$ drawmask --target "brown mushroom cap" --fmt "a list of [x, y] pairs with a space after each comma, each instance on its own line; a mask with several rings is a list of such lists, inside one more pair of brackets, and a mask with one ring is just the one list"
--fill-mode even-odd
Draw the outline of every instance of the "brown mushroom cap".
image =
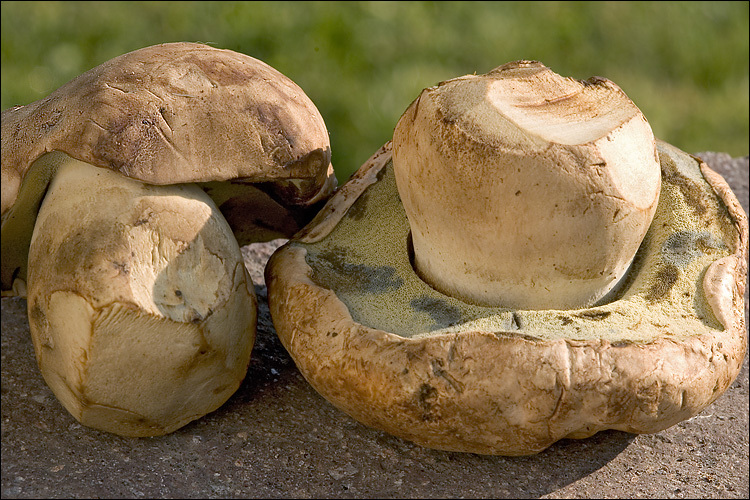
[[362, 423], [431, 448], [487, 454], [522, 455], [539, 452], [561, 438], [584, 438], [606, 428], [638, 433], [656, 432], [697, 414], [727, 389], [740, 370], [746, 346], [743, 300], [747, 276], [748, 219], [724, 180], [696, 158], [658, 140], [657, 144], [662, 172], [662, 189], [656, 213], [619, 295], [607, 304], [575, 310], [523, 310], [482, 307], [442, 294], [417, 277], [408, 240], [410, 227], [396, 188], [389, 143], [379, 151], [334, 195], [310, 225], [273, 255], [266, 269], [270, 309], [278, 335], [305, 378], [329, 401]]
[[330, 145], [325, 125], [316, 107], [295, 83], [265, 63], [243, 54], [194, 43], [171, 43], [142, 48], [115, 58], [77, 77], [38, 102], [2, 111], [2, 288], [9, 289], [15, 276], [25, 276], [25, 261], [33, 220], [47, 185], [54, 172], [33, 172], [34, 162], [47, 151], [61, 151], [74, 158], [150, 184], [205, 183], [204, 187], [225, 215], [241, 245], [256, 240], [292, 235], [316, 210], [315, 204], [331, 194], [336, 182], [330, 162]]

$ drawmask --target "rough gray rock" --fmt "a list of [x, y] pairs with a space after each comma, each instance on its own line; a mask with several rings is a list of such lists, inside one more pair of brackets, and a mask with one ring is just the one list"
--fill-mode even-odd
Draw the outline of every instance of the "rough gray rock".
[[[2, 299], [2, 498], [159, 497], [189, 498], [264, 497], [483, 497], [612, 498], [619, 497], [710, 498], [748, 498], [748, 357], [740, 373], [727, 392], [698, 416], [653, 435], [635, 435], [614, 431], [602, 432], [586, 440], [562, 440], [538, 455], [512, 458], [444, 452], [427, 449], [365, 427], [331, 406], [307, 384], [278, 340], [269, 317], [262, 269], [267, 259], [282, 240], [242, 248], [259, 298], [259, 330], [248, 375], [238, 392], [220, 409], [165, 437], [135, 439], [124, 438], [82, 427], [66, 412], [46, 386], [36, 366], [26, 315], [26, 301], [18, 298]], [[748, 212], [748, 157], [731, 159], [728, 154], [697, 153], [727, 180]]]

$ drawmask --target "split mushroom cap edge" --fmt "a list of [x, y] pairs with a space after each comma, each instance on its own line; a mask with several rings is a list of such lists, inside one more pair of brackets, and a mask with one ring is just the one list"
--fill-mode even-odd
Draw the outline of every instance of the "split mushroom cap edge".
[[165, 434], [219, 407], [237, 388], [245, 376], [254, 339], [257, 314], [255, 294], [238, 245], [293, 234], [308, 221], [335, 188], [327, 130], [316, 107], [296, 84], [263, 62], [240, 53], [192, 43], [170, 43], [145, 48], [114, 58], [76, 78], [39, 101], [2, 112], [2, 295], [26, 295], [27, 283], [30, 326], [40, 369], [59, 400], [83, 424], [129, 437]]
[[415, 271], [409, 240], [411, 228], [397, 189], [390, 142], [378, 151], [341, 187], [311, 223], [271, 257], [266, 270], [270, 309], [278, 335], [307, 381], [332, 404], [365, 424], [428, 447], [481, 454], [525, 455], [539, 452], [561, 438], [584, 438], [607, 428], [639, 433], [654, 433], [697, 414], [725, 391], [740, 371], [747, 340], [743, 306], [747, 274], [748, 219], [727, 183], [700, 160], [657, 140], [662, 186], [655, 217], [618, 292], [605, 303], [574, 309], [527, 310], [479, 305], [448, 296], [424, 282]]

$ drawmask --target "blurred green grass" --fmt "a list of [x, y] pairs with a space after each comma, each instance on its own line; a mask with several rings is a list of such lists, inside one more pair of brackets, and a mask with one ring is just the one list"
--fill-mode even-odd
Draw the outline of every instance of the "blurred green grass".
[[423, 88], [460, 75], [486, 72], [513, 59], [538, 59], [560, 74], [581, 79], [595, 75], [607, 77], [620, 85], [648, 117], [656, 136], [688, 152], [723, 151], [738, 156], [748, 155], [748, 2], [26, 2], [2, 1], [1, 20], [2, 109], [40, 99], [75, 76], [115, 56], [149, 45], [173, 41], [197, 41], [242, 52], [267, 62], [299, 84], [320, 109], [330, 133], [336, 174], [342, 183], [383, 143], [389, 139], [400, 115]]

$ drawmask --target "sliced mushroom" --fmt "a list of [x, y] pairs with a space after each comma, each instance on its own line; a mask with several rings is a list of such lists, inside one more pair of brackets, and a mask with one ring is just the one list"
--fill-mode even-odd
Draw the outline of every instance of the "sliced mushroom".
[[245, 269], [238, 245], [292, 234], [302, 227], [335, 188], [327, 131], [318, 110], [297, 85], [266, 64], [243, 54], [190, 43], [173, 43], [144, 48], [110, 60], [66, 84], [41, 101], [2, 112], [2, 282], [4, 295], [28, 293], [30, 327], [40, 369], [50, 387], [66, 408], [85, 425], [127, 436], [147, 436], [167, 433], [221, 406], [236, 390], [245, 376], [254, 340], [257, 311], [253, 285]]
[[[661, 173], [661, 188], [653, 219], [618, 287], [593, 305], [565, 308], [483, 306], [462, 295], [451, 295], [423, 279], [415, 267], [414, 229], [407, 211], [403, 189], [420, 189], [401, 182], [390, 142], [377, 152], [333, 197], [309, 225], [273, 255], [266, 269], [270, 309], [277, 333], [307, 381], [330, 402], [363, 423], [431, 448], [484, 454], [523, 455], [539, 452], [561, 438], [584, 438], [606, 428], [638, 433], [656, 432], [697, 414], [726, 390], [740, 371], [746, 344], [743, 304], [747, 273], [747, 217], [724, 180], [697, 159], [657, 139], [656, 146]], [[430, 184], [471, 182], [465, 193], [472, 193], [483, 178], [464, 175], [476, 165], [455, 163], [451, 173], [438, 154], [486, 158], [482, 165], [492, 163], [493, 149], [460, 139], [459, 127], [470, 131], [471, 113], [467, 111], [451, 129], [449, 119], [401, 140], [434, 135], [437, 166], [425, 163], [423, 168], [442, 169]], [[457, 101], [466, 82], [470, 99], [476, 99], [479, 86], [474, 79], [510, 77], [525, 65], [541, 70], [539, 63], [518, 62], [501, 67], [486, 76], [466, 77], [443, 83], [429, 93], [448, 87]], [[468, 247], [476, 243], [459, 231], [469, 217], [480, 218], [494, 211], [477, 209], [470, 214], [456, 212], [442, 222], [455, 227], [454, 238]], [[579, 155], [580, 165], [562, 163], [561, 175], [581, 179], [581, 169], [593, 168], [586, 155]], [[456, 200], [436, 196], [424, 210], [442, 211]], [[622, 151], [649, 151], [651, 138], [639, 131], [640, 144]], [[495, 146], [521, 137], [521, 131], [506, 139], [510, 127], [500, 127]], [[495, 228], [498, 237], [517, 235], [517, 225]], [[496, 200], [509, 205], [523, 198], [507, 191]], [[504, 113], [502, 107], [469, 108], [478, 113]], [[580, 189], [582, 209], [597, 198]], [[417, 100], [401, 120], [412, 120], [415, 106], [424, 104]], [[549, 159], [535, 150], [532, 156], [549, 165]], [[614, 223], [616, 218], [599, 217], [600, 223]], [[504, 182], [486, 181], [505, 190]], [[483, 116], [482, 123], [502, 120]], [[534, 175], [526, 181], [532, 185], [540, 179]], [[539, 216], [532, 210], [523, 220]], [[498, 146], [501, 155], [511, 148]], [[570, 253], [555, 247], [562, 256]]]

